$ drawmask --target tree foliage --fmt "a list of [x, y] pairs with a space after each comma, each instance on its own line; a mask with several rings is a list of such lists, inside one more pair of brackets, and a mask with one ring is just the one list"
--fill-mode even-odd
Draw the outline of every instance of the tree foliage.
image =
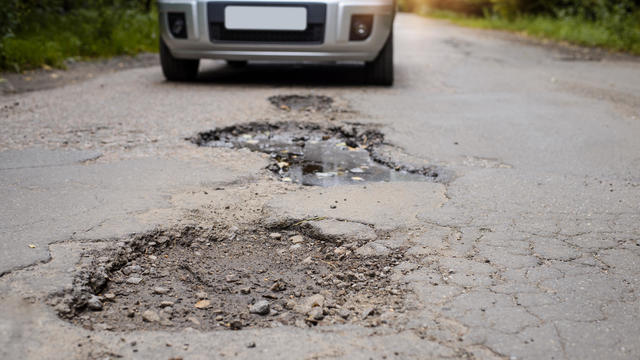
[[525, 15], [542, 15], [560, 18], [567, 17], [579, 17], [591, 21], [606, 21], [631, 17], [636, 19], [640, 10], [640, 0], [403, 0], [400, 4], [404, 11], [420, 11], [422, 6], [433, 9], [449, 10], [474, 15], [486, 15], [499, 16], [505, 19], [510, 19]]

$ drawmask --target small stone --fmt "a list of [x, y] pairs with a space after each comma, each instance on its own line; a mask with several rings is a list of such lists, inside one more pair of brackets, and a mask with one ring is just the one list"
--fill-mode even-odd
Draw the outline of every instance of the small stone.
[[107, 293], [103, 295], [103, 298], [108, 301], [115, 301], [116, 295], [112, 293]]
[[209, 300], [199, 300], [194, 306], [199, 309], [205, 309], [209, 307], [210, 305], [211, 304]]
[[310, 255], [309, 257], [306, 258], [301, 261], [301, 263], [307, 265], [312, 263], [312, 259]]
[[168, 288], [162, 287], [155, 287], [153, 290], [155, 294], [158, 294], [163, 295], [169, 293], [170, 290]]
[[333, 204], [331, 205], [330, 206], [331, 209], [336, 209], [337, 206]]
[[139, 277], [131, 277], [126, 280], [126, 281], [128, 284], [132, 284], [136, 285], [140, 283], [143, 279]]
[[290, 310], [294, 309], [297, 304], [295, 300], [291, 299], [290, 299], [286, 302], [285, 307], [286, 309]]
[[290, 237], [290, 239], [289, 240], [295, 244], [303, 243], [304, 241], [304, 237], [301, 235], [297, 235]]
[[275, 239], [279, 239], [283, 236], [279, 233], [272, 233], [268, 236], [270, 236], [270, 238]]
[[375, 313], [375, 308], [371, 307], [366, 309], [362, 312], [362, 316], [361, 317], [363, 320], [372, 315]]
[[225, 280], [228, 282], [236, 282], [240, 280], [236, 274], [228, 274], [230, 275], [226, 275]]
[[270, 303], [265, 300], [261, 300], [250, 306], [249, 311], [249, 312], [254, 314], [265, 315], [269, 314], [270, 310]]
[[187, 320], [191, 322], [195, 325], [199, 326], [200, 325], [200, 321], [197, 318], [193, 317], [187, 317]]
[[215, 320], [218, 321], [223, 321], [224, 317], [223, 319], [223, 316], [219, 315], [215, 317]]
[[309, 314], [313, 309], [317, 307], [321, 309], [323, 308], [325, 300], [324, 295], [316, 294], [311, 296], [307, 297], [300, 303], [295, 306], [294, 310], [299, 313], [304, 314]]
[[283, 283], [279, 281], [276, 281], [270, 288], [271, 291], [275, 292], [282, 291], [286, 289], [286, 285]]
[[65, 303], [59, 303], [59, 304], [55, 306], [55, 310], [60, 314], [67, 314], [71, 313], [71, 308]]
[[95, 311], [100, 311], [104, 308], [101, 301], [97, 296], [93, 295], [88, 299], [87, 304], [87, 306], [90, 310]]
[[169, 319], [163, 318], [160, 322], [161, 325], [166, 326], [172, 326], [174, 325], [172, 321]]
[[301, 244], [295, 244], [291, 245], [289, 249], [292, 251], [294, 251], [301, 248], [302, 247]]
[[343, 308], [338, 311], [338, 315], [344, 319], [348, 319], [350, 315], [350, 311], [347, 309], [346, 309]]
[[172, 301], [163, 301], [160, 303], [160, 307], [164, 308], [173, 306], [174, 304], [174, 302]]
[[239, 320], [235, 320], [228, 324], [229, 328], [232, 330], [238, 330], [242, 329], [243, 325]]
[[155, 311], [149, 310], [147, 310], [142, 313], [142, 317], [144, 321], [151, 322], [156, 322], [160, 321], [160, 316]]
[[126, 316], [129, 318], [133, 318], [135, 316], [135, 312], [132, 310], [128, 310]]
[[151, 255], [150, 254], [149, 259], [153, 261], [157, 260], [157, 257], [155, 255]]
[[199, 300], [206, 299], [208, 298], [208, 294], [204, 292], [198, 292], [195, 294], [196, 296]]
[[339, 255], [345, 254], [348, 250], [344, 247], [341, 246], [334, 249], [334, 254]]
[[250, 342], [246, 344], [247, 348], [254, 348], [256, 347], [256, 343], [254, 342]]
[[249, 294], [251, 292], [251, 288], [249, 287], [244, 287], [240, 289], [240, 292], [243, 294]]
[[321, 307], [314, 307], [308, 314], [311, 319], [316, 320], [322, 320], [324, 317], [323, 311]]

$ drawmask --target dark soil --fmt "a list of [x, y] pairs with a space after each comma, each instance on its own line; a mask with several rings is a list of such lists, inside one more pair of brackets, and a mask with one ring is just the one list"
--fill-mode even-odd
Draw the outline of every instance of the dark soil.
[[[403, 290], [389, 280], [391, 268], [398, 264], [402, 254], [398, 252], [383, 256], [359, 256], [353, 252], [360, 244], [354, 243], [341, 245], [304, 236], [302, 241], [291, 241], [299, 232], [285, 229], [278, 232], [279, 238], [263, 227], [248, 230], [188, 227], [178, 231], [159, 231], [127, 239], [112, 248], [85, 254], [85, 262], [76, 277], [73, 292], [57, 295], [52, 302], [61, 317], [86, 328], [125, 331], [136, 329], [180, 329], [188, 327], [200, 329], [239, 329], [249, 327], [270, 327], [283, 325], [310, 326], [350, 322], [371, 326], [380, 325], [382, 315], [404, 313]], [[265, 315], [250, 313], [250, 305], [266, 300], [271, 307]], [[98, 310], [90, 305], [97, 300], [103, 309]]]

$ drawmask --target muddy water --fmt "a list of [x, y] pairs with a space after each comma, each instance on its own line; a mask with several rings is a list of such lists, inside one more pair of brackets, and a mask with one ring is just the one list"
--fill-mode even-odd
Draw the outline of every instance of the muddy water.
[[216, 147], [244, 148], [269, 154], [273, 161], [269, 168], [276, 173], [285, 181], [317, 186], [329, 186], [353, 183], [389, 181], [428, 181], [423, 175], [393, 169], [372, 160], [368, 150], [372, 145], [365, 136], [347, 135], [339, 131], [309, 127], [281, 127], [276, 125], [263, 127], [251, 126], [244, 128], [230, 128], [215, 130], [207, 136], [201, 136], [205, 139], [200, 145]]

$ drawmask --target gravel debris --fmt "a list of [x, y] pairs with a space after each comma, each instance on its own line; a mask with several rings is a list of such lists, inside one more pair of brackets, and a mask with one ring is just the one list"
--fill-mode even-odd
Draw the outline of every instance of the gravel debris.
[[88, 299], [87, 303], [87, 306], [90, 310], [95, 311], [100, 311], [103, 309], [103, 305], [99, 297], [98, 296], [93, 295]]
[[139, 277], [131, 277], [126, 280], [126, 281], [128, 284], [132, 284], [136, 285], [140, 283], [143, 279]]
[[144, 321], [151, 322], [158, 322], [160, 321], [160, 317], [157, 312], [156, 312], [152, 310], [147, 310], [142, 313], [142, 318]]
[[170, 290], [168, 288], [162, 287], [155, 287], [153, 290], [153, 291], [155, 294], [159, 294], [161, 295], [169, 293]]
[[250, 306], [249, 311], [251, 314], [265, 315], [269, 314], [270, 310], [270, 304], [268, 301], [264, 300], [259, 300], [261, 301], [258, 301], [254, 304]]

